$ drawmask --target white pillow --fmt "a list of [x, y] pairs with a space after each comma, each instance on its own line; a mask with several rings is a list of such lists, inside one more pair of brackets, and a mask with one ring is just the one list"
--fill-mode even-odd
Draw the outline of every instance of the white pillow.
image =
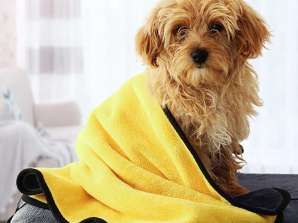
[[6, 87], [0, 87], [0, 121], [11, 120], [20, 120], [22, 119], [22, 115], [20, 110], [16, 103], [15, 104], [13, 93]]

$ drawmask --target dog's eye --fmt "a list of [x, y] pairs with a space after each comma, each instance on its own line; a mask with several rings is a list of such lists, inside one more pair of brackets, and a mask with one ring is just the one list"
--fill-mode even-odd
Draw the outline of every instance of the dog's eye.
[[211, 23], [209, 26], [209, 31], [212, 33], [217, 33], [221, 32], [224, 28], [222, 24], [220, 23]]
[[178, 41], [184, 40], [187, 36], [189, 29], [187, 26], [183, 25], [177, 25], [174, 31], [174, 33]]

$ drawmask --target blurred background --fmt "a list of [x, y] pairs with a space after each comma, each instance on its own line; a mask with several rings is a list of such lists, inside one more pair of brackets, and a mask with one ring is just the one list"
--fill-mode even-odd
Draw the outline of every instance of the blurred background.
[[[144, 67], [136, 56], [134, 45], [134, 36], [157, 0], [102, 0], [98, 1], [78, 0], [0, 0], [0, 87], [5, 98], [10, 93], [10, 107], [14, 96], [14, 111], [14, 119], [31, 124], [35, 130], [43, 131], [57, 139], [68, 139], [72, 144], [80, 127], [86, 120], [91, 110], [120, 86], [125, 80], [139, 72], [143, 71]], [[298, 1], [292, 0], [285, 1], [273, 0], [267, 1], [247, 0], [265, 19], [272, 31], [272, 38], [261, 58], [251, 61], [259, 74], [261, 96], [264, 101], [264, 107], [259, 109], [259, 115], [251, 121], [251, 135], [245, 143], [245, 158], [248, 163], [243, 171], [253, 173], [298, 173], [298, 25]], [[0, 157], [4, 156], [3, 144], [0, 140]]]

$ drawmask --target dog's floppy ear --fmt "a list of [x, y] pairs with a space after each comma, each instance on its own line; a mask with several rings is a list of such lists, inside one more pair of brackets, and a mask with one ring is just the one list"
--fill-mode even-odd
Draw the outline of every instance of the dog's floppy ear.
[[160, 24], [158, 20], [158, 11], [160, 11], [156, 8], [152, 13], [145, 25], [140, 29], [136, 37], [136, 46], [137, 52], [143, 59], [146, 64], [156, 67], [158, 67], [157, 61], [157, 57], [158, 57], [163, 48], [163, 41], [161, 37], [161, 30]]
[[238, 23], [239, 30], [237, 36], [237, 44], [241, 55], [247, 58], [254, 58], [260, 55], [263, 47], [264, 47], [265, 42], [269, 40], [270, 34], [266, 25], [262, 18], [249, 6], [245, 3], [241, 1], [240, 12]]

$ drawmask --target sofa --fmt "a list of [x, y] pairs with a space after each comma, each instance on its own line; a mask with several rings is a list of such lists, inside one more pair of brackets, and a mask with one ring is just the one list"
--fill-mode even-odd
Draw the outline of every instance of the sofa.
[[[81, 113], [78, 104], [73, 101], [69, 101], [53, 103], [35, 103], [30, 83], [29, 77], [25, 72], [20, 69], [12, 67], [13, 68], [4, 68], [0, 69], [0, 87], [4, 86], [10, 89], [13, 94], [15, 103], [18, 105], [22, 115], [22, 122], [29, 126], [32, 126], [32, 129], [41, 132], [41, 129], [47, 136], [47, 140], [52, 140], [56, 142], [67, 142], [73, 149], [75, 140], [81, 126]], [[5, 207], [0, 207], [0, 222], [8, 218], [13, 212], [20, 195], [17, 192], [9, 201]], [[39, 166], [56, 167], [56, 164], [50, 159], [41, 159], [43, 160], [38, 160], [31, 165]], [[1, 159], [5, 159], [5, 154], [0, 154], [0, 166], [1, 164]], [[5, 179], [0, 179], [0, 183], [4, 184]], [[11, 167], [5, 166], [8, 171]], [[4, 144], [0, 142], [0, 147]], [[0, 199], [5, 195], [0, 195]]]
[[41, 123], [48, 127], [56, 127], [73, 126], [77, 126], [81, 124], [81, 115], [79, 107], [76, 102], [68, 101], [70, 102], [50, 103], [46, 103], [38, 104], [34, 103], [32, 91], [29, 78], [24, 71], [16, 68], [7, 68], [3, 69], [0, 69], [0, 84], [3, 84], [9, 87], [13, 91], [16, 101], [22, 112], [23, 120], [29, 123], [34, 126], [37, 126], [38, 123]]

